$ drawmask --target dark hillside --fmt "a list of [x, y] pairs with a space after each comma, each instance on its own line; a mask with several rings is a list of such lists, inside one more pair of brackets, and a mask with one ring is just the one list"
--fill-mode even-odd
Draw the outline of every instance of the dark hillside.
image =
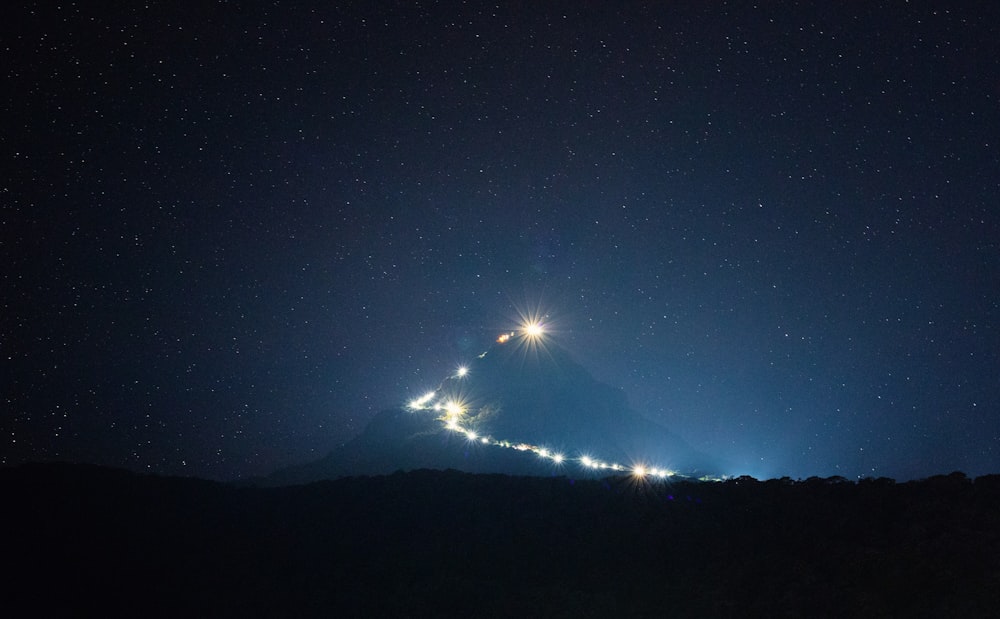
[[518, 477], [423, 470], [377, 477], [352, 478], [279, 488], [240, 488], [192, 479], [152, 477], [87, 466], [37, 465], [0, 470], [9, 572], [4, 585], [5, 616], [339, 616], [585, 617], [638, 616], [744, 617], [753, 616], [987, 617], [1000, 608], [1000, 476], [968, 479], [960, 473], [900, 485], [884, 479], [853, 483], [838, 479], [656, 483], [618, 477], [599, 480]]
[[[372, 475], [388, 474], [398, 470], [452, 469], [473, 473], [500, 473], [512, 475], [545, 475], [554, 471], [551, 465], [516, 450], [495, 447], [500, 440], [568, 451], [567, 457], [575, 459], [584, 454], [610, 462], [630, 463], [639, 458], [651, 466], [662, 466], [691, 477], [718, 476], [726, 469], [719, 459], [697, 451], [677, 435], [641, 415], [629, 405], [623, 392], [599, 381], [556, 344], [549, 344], [533, 355], [513, 344], [495, 345], [467, 365], [468, 375], [445, 377], [423, 410], [400, 408], [383, 410], [375, 416], [359, 435], [318, 460], [276, 471], [267, 480], [257, 480], [266, 485], [292, 485], [359, 474]], [[462, 432], [449, 431], [432, 405], [451, 400], [465, 400], [459, 428], [475, 431], [480, 437], [489, 437], [487, 446], [467, 439]]]

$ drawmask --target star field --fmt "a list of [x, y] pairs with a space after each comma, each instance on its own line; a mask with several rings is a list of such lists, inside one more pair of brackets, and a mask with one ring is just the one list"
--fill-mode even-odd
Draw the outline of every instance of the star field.
[[357, 434], [379, 409], [397, 406], [482, 348], [526, 306], [541, 305], [559, 328], [552, 337], [600, 380], [623, 389], [635, 409], [744, 473], [760, 477], [828, 475], [916, 478], [960, 469], [972, 475], [1000, 471], [1000, 35], [996, 8], [924, 3], [750, 5], [738, 3], [522, 4], [376, 3], [334, 8], [321, 4], [254, 3], [28, 4], [13, 9], [0, 28], [7, 94], [4, 98], [0, 326], [2, 461], [79, 460], [152, 471], [228, 479], [314, 459]]

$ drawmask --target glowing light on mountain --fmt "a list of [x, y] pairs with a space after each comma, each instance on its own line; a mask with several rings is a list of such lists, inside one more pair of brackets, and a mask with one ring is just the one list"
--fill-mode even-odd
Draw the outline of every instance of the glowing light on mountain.
[[430, 391], [418, 398], [411, 400], [408, 405], [408, 408], [412, 410], [423, 410], [426, 406], [436, 395], [436, 391]]
[[545, 333], [543, 324], [536, 322], [529, 322], [529, 323], [522, 325], [522, 330], [525, 336], [529, 338], [536, 339], [542, 337]]
[[[637, 479], [663, 479], [677, 476], [677, 472], [664, 468], [650, 467], [644, 464], [638, 464], [628, 467], [612, 462], [606, 462], [587, 455], [571, 458], [547, 448], [523, 442], [494, 438], [474, 429], [481, 422], [478, 418], [482, 411], [476, 411], [464, 397], [446, 396], [440, 395], [442, 391], [447, 392], [446, 384], [450, 380], [463, 379], [470, 376], [470, 368], [464, 365], [459, 367], [437, 388], [409, 401], [406, 407], [412, 411], [435, 411], [445, 430], [464, 434], [468, 441], [498, 448], [531, 453], [542, 459], [561, 465], [567, 462], [574, 462], [583, 468], [595, 471], [627, 472]], [[519, 346], [524, 345], [527, 350], [536, 351], [544, 346], [544, 341], [549, 334], [539, 312], [529, 314], [521, 313], [522, 323], [519, 331], [501, 333], [496, 339], [496, 345], [504, 345], [517, 335]], [[488, 355], [488, 350], [477, 356], [480, 360]]]
[[442, 405], [445, 412], [445, 417], [450, 420], [453, 419], [457, 420], [466, 413], [466, 407], [461, 402], [454, 400], [449, 400]]

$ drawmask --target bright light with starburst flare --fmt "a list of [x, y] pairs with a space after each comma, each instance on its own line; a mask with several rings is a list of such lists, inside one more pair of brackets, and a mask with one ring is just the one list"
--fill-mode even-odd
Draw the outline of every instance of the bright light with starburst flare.
[[465, 418], [467, 413], [467, 406], [461, 401], [452, 399], [445, 402], [440, 406], [444, 413], [441, 419], [447, 422], [453, 422], [457, 423]]
[[514, 317], [513, 328], [498, 338], [499, 343], [511, 343], [520, 351], [523, 356], [538, 359], [542, 354], [547, 355], [551, 354], [548, 347], [554, 334], [554, 324], [549, 314], [538, 304], [526, 303], [515, 308], [516, 313]]
[[530, 338], [539, 338], [543, 336], [545, 332], [544, 327], [540, 322], [530, 322], [523, 325], [522, 328], [524, 335]]

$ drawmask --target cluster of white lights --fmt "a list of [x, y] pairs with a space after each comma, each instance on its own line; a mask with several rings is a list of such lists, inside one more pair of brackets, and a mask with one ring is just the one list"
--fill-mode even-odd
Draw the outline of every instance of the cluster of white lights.
[[[522, 442], [513, 442], [479, 434], [466, 425], [469, 417], [467, 404], [460, 399], [439, 396], [440, 386], [438, 390], [430, 391], [408, 403], [408, 408], [412, 411], [432, 411], [438, 413], [438, 419], [447, 430], [464, 435], [468, 441], [495, 447], [533, 453], [539, 458], [560, 466], [572, 460], [584, 468], [597, 471], [624, 472], [638, 478], [653, 478], [662, 479], [674, 476], [675, 472], [668, 469], [651, 467], [641, 464], [626, 466], [616, 463], [610, 463], [587, 456], [576, 458], [569, 458], [563, 454], [546, 448]], [[524, 321], [519, 332], [509, 332], [501, 334], [496, 340], [497, 344], [502, 345], [517, 337], [536, 342], [545, 336], [544, 326], [536, 320]], [[467, 366], [459, 366], [451, 378], [464, 378], [470, 373]], [[488, 351], [481, 354], [479, 358], [485, 357]]]
[[523, 328], [524, 335], [529, 338], [541, 338], [544, 334], [544, 328], [542, 324], [536, 321], [525, 324]]

